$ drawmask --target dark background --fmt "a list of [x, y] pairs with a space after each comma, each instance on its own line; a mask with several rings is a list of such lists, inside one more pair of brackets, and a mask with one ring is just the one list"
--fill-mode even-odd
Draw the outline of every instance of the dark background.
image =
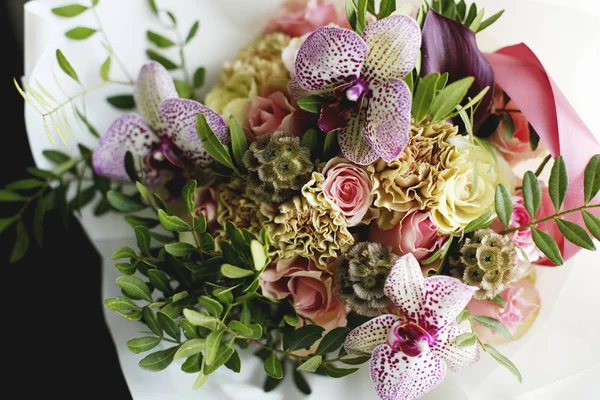
[[[14, 264], [8, 263], [15, 238], [15, 226], [11, 227], [0, 236], [1, 318], [1, 356], [3, 367], [1, 397], [11, 392], [10, 398], [29, 398], [31, 394], [58, 395], [64, 399], [92, 397], [98, 399], [127, 400], [131, 398], [120, 368], [115, 348], [104, 320], [101, 290], [101, 260], [75, 218], [70, 217], [68, 230], [63, 226], [58, 212], [48, 212], [45, 221], [44, 249], [37, 247], [33, 240], [29, 251], [23, 260]], [[19, 79], [23, 73], [22, 24], [24, 0], [1, 0], [0, 5], [0, 36], [5, 47], [0, 74], [2, 129], [2, 140], [0, 160], [0, 188], [12, 181], [26, 177], [25, 168], [34, 165], [27, 139], [23, 115], [23, 100], [13, 86], [13, 77]], [[19, 204], [0, 203], [0, 218], [12, 215], [20, 208]], [[24, 215], [26, 223], [32, 221], [32, 209]]]

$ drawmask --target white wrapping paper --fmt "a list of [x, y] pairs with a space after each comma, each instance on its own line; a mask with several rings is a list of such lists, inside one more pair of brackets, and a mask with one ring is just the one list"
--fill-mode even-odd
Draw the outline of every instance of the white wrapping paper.
[[[583, 251], [561, 268], [540, 268], [538, 285], [542, 301], [540, 316], [529, 333], [518, 341], [500, 348], [520, 369], [524, 379], [522, 384], [485, 354], [480, 362], [458, 374], [449, 373], [444, 382], [424, 399], [482, 399], [497, 400], [600, 399], [600, 312], [598, 253]], [[600, 63], [600, 6], [597, 0], [478, 0], [477, 4], [487, 9], [487, 16], [506, 8], [505, 16], [477, 38], [483, 51], [492, 51], [501, 46], [524, 42], [531, 47], [596, 136], [600, 137], [597, 115], [600, 81], [597, 77]], [[287, 378], [276, 391], [265, 394], [261, 388], [264, 372], [257, 358], [249, 354], [243, 355], [242, 372], [238, 375], [226, 369], [215, 372], [199, 392], [191, 389], [195, 376], [183, 373], [175, 361], [167, 370], [157, 373], [142, 370], [136, 363], [143, 357], [132, 353], [124, 346], [127, 340], [140, 336], [140, 326], [106, 309], [105, 314], [131, 394], [137, 400], [176, 398], [180, 400], [203, 398], [216, 400], [245, 399], [289, 400], [302, 397]], [[166, 0], [161, 3], [175, 13], [182, 27], [190, 26], [195, 19], [202, 21], [199, 34], [187, 51], [188, 66], [206, 66], [208, 89], [218, 79], [221, 63], [233, 58], [240, 47], [249, 42], [261, 27], [260, 23], [268, 13], [273, 12], [281, 0]], [[53, 79], [53, 70], [68, 93], [79, 91], [55, 64], [55, 50], [60, 48], [76, 69], [86, 88], [100, 83], [98, 69], [106, 57], [99, 36], [80, 42], [67, 40], [62, 33], [75, 25], [98, 26], [90, 13], [71, 19], [58, 18], [50, 13], [50, 8], [71, 3], [65, 0], [39, 0], [26, 3], [25, 26], [25, 79], [31, 82], [38, 80], [54, 94], [58, 91]], [[146, 0], [102, 0], [98, 10], [106, 34], [131, 75], [135, 77], [145, 58], [147, 28], [164, 32], [148, 9]], [[133, 245], [132, 231], [119, 215], [108, 215], [96, 219], [88, 208], [79, 220], [104, 259], [102, 300], [120, 295], [120, 290], [113, 282], [118, 276], [109, 255], [119, 246]], [[307, 399], [376, 399], [366, 366], [353, 376], [339, 380], [310, 375], [313, 392]], [[110, 86], [86, 96], [89, 120], [102, 132], [121, 114], [103, 101], [107, 95], [131, 92], [131, 88]], [[25, 109], [29, 141], [36, 164], [40, 167], [48, 167], [41, 151], [51, 147], [44, 131], [41, 117], [29, 105]], [[97, 140], [81, 129], [75, 139], [93, 148]], [[57, 140], [59, 149], [69, 151]], [[118, 79], [118, 68], [112, 63]]]

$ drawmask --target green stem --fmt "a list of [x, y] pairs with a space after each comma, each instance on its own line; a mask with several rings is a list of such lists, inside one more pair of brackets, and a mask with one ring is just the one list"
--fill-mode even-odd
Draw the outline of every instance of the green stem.
[[587, 205], [583, 206], [573, 209], [561, 212], [545, 218], [537, 220], [525, 225], [519, 227], [508, 229], [499, 233], [503, 235], [529, 228], [531, 228], [541, 223], [557, 219], [563, 216], [573, 213], [582, 211], [587, 209], [600, 208], [600, 204], [594, 204], [592, 205]]
[[114, 51], [106, 34], [96, 10], [96, 7], [93, 7], [92, 11], [100, 32], [106, 44], [107, 49], [109, 53], [117, 62], [119, 66], [127, 78], [130, 84], [136, 83], [125, 67], [123, 63], [118, 56]]
[[53, 114], [58, 111], [65, 106], [69, 104], [78, 98], [82, 97], [91, 92], [96, 90], [109, 84], [113, 84], [130, 85], [130, 83], [118, 81], [109, 80], [83, 90], [80, 92], [72, 96], [68, 96], [68, 100], [60, 104], [54, 108], [50, 110], [45, 113], [41, 113], [42, 117], [45, 118]]
[[190, 83], [191, 83], [190, 75], [189, 74], [187, 70], [185, 54], [184, 50], [186, 45], [177, 27], [177, 25], [174, 25], [173, 28], [174, 31], [177, 39], [177, 45], [179, 49], [180, 58], [181, 60], [181, 69], [183, 70], [184, 78], [185, 82]]
[[544, 159], [536, 171], [535, 174], [536, 177], [539, 177], [543, 171], [548, 162], [550, 161], [552, 157], [551, 154], [548, 154]]

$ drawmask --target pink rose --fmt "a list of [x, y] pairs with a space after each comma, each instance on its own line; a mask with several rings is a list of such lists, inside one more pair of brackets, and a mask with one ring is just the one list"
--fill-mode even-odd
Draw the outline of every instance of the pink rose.
[[346, 325], [347, 321], [346, 317], [347, 312], [343, 303], [333, 294], [334, 278], [332, 274], [317, 267], [315, 263], [311, 260], [297, 256], [292, 258], [279, 260], [276, 264], [268, 266], [260, 277], [260, 285], [264, 296], [277, 300], [281, 300], [290, 297], [298, 314], [304, 317], [312, 319], [315, 323], [329, 330]]
[[266, 33], [275, 32], [282, 32], [293, 37], [298, 37], [311, 32], [322, 26], [325, 26], [333, 23], [345, 28], [350, 29], [346, 16], [332, 4], [326, 0], [289, 0], [283, 7], [281, 12], [269, 21], [265, 29]]
[[357, 225], [361, 222], [371, 206], [373, 202], [373, 197], [371, 193], [372, 187], [370, 179], [364, 170], [360, 167], [340, 157], [335, 157], [328, 162], [322, 171], [325, 179], [322, 183], [323, 191], [328, 198], [339, 207], [342, 213], [346, 218], [349, 227]]
[[[478, 300], [474, 299], [469, 302], [468, 308], [472, 315], [490, 317], [498, 320], [507, 328], [515, 340], [519, 338], [527, 332], [535, 320], [537, 316], [540, 306], [540, 299], [539, 294], [533, 283], [528, 278], [524, 278], [514, 283], [500, 294], [506, 305], [503, 306], [493, 301], [487, 300]], [[484, 342], [490, 344], [500, 344], [509, 341], [502, 335], [494, 332], [476, 322], [474, 324], [477, 333]]]
[[201, 214], [204, 214], [208, 225], [216, 221], [217, 213], [217, 208], [216, 195], [215, 190], [211, 187], [207, 187], [206, 186], [197, 188], [194, 197], [195, 215], [198, 216]]
[[[503, 120], [496, 131], [489, 138], [490, 142], [496, 145], [498, 149], [503, 155], [507, 162], [512, 166], [522, 161], [537, 157], [545, 152], [545, 148], [541, 142], [535, 151], [531, 151], [529, 123], [527, 119], [519, 110], [515, 102], [511, 100], [502, 108], [503, 101], [497, 105], [497, 97], [494, 104], [499, 107], [497, 111], [500, 115], [509, 113], [512, 118], [514, 125], [514, 136], [509, 140], [506, 135], [506, 126], [507, 122]], [[512, 110], [510, 111], [502, 111], [504, 110]], [[501, 97], [503, 92], [500, 92]]]
[[411, 210], [402, 218], [399, 224], [389, 230], [383, 230], [376, 224], [370, 224], [369, 240], [375, 242], [391, 245], [394, 253], [401, 256], [411, 252], [419, 262], [429, 257], [439, 249], [446, 242], [447, 236], [439, 236], [437, 227], [429, 212], [425, 212], [417, 210]]
[[291, 115], [294, 109], [283, 92], [278, 91], [269, 95], [268, 98], [258, 96], [253, 98], [248, 105], [247, 118], [249, 125], [249, 132], [247, 129], [246, 134], [248, 140], [253, 141], [259, 136], [272, 133], [280, 129], [286, 118]]
[[[543, 253], [539, 250], [533, 241], [531, 229], [527, 228], [510, 234], [511, 239], [520, 247], [527, 256], [529, 262], [534, 263], [543, 257]], [[512, 197], [513, 205], [513, 210], [509, 224], [509, 229], [526, 225], [532, 222], [531, 218], [524, 205], [524, 201], [520, 191]], [[524, 261], [521, 252], [518, 252], [519, 257]]]

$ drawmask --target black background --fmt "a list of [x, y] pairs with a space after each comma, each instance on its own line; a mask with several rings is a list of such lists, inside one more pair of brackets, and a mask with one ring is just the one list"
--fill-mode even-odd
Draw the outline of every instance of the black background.
[[[1, 397], [14, 399], [29, 398], [32, 394], [57, 395], [62, 399], [83, 398], [126, 400], [131, 398], [121, 371], [115, 349], [103, 316], [101, 289], [101, 262], [99, 256], [74, 217], [70, 218], [68, 230], [63, 226], [57, 212], [49, 212], [45, 220], [44, 249], [37, 247], [33, 240], [27, 256], [20, 262], [13, 264], [8, 263], [15, 238], [14, 225], [0, 236], [0, 277], [1, 325], [0, 358], [2, 362]], [[25, 131], [23, 113], [23, 100], [13, 86], [12, 79], [23, 75], [23, 56], [18, 30], [12, 28], [20, 25], [20, 21], [12, 20], [5, 0], [0, 3], [0, 35], [4, 47], [0, 73], [1, 103], [0, 188], [12, 181], [26, 177], [25, 168], [34, 165]], [[12, 216], [19, 208], [18, 204], [0, 203], [0, 217]], [[31, 210], [25, 214], [25, 221], [31, 221]]]

